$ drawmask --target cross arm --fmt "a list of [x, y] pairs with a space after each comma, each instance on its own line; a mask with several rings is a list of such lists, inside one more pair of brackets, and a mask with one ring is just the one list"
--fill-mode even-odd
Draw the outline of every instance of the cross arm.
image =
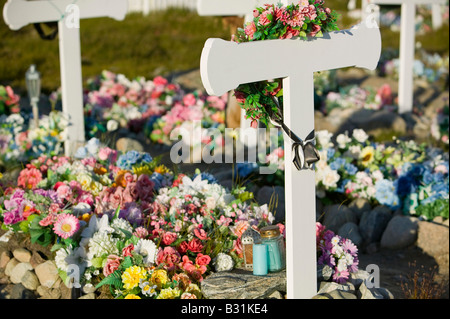
[[[257, 41], [244, 43], [237, 43], [220, 39], [208, 39], [205, 43], [201, 56], [200, 67], [201, 77], [206, 90], [211, 95], [221, 95], [235, 88], [240, 84], [287, 77], [291, 75], [355, 66], [373, 70], [377, 66], [381, 52], [381, 36], [378, 26], [370, 26], [364, 22], [350, 29], [341, 31], [324, 34], [324, 38], [316, 38], [306, 41], [298, 39]], [[276, 59], [279, 63], [267, 63]]]
[[[36, 23], [58, 21], [62, 18], [62, 14], [64, 14], [67, 6], [74, 4], [73, 0], [49, 0], [37, 1], [15, 0], [8, 0], [3, 9], [3, 16], [6, 23], [11, 30], [17, 30], [29, 24]], [[128, 0], [78, 0], [75, 4], [79, 9], [80, 19], [100, 17], [109, 17], [118, 20], [123, 20], [128, 10]]]

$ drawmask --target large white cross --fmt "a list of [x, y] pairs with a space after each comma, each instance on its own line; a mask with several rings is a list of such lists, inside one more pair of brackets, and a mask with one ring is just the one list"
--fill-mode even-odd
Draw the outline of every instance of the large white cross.
[[[286, 6], [291, 3], [297, 2], [300, 0], [225, 0], [197, 0], [197, 11], [199, 15], [204, 16], [244, 16], [244, 21], [249, 22], [253, 20], [253, 10], [258, 7], [262, 6], [265, 4], [276, 4], [281, 3]], [[251, 126], [251, 119], [247, 119], [245, 110], [241, 110], [241, 118], [240, 123], [241, 133], [245, 130]], [[240, 136], [241, 141], [251, 148], [256, 146], [257, 139], [250, 136], [246, 136], [245, 134], [241, 134]], [[246, 137], [250, 137], [247, 141]]]
[[[381, 55], [381, 38], [379, 28], [374, 21], [366, 22], [347, 30], [325, 34], [323, 38], [314, 39], [306, 41], [295, 39], [257, 41], [238, 44], [213, 37], [206, 41], [201, 56], [200, 71], [203, 84], [208, 94], [219, 96], [235, 88], [240, 84], [279, 78], [283, 78], [283, 102], [284, 122], [296, 135], [303, 139], [314, 129], [314, 87], [313, 76], [314, 72], [354, 66], [375, 69]], [[289, 159], [294, 158], [290, 139], [285, 137], [285, 157], [287, 159], [285, 173], [287, 278], [287, 298], [312, 298], [317, 293], [316, 258], [315, 171], [310, 169], [297, 170], [293, 164], [289, 164]]]
[[3, 18], [11, 30], [18, 30], [29, 24], [58, 21], [60, 66], [63, 112], [69, 116], [70, 123], [67, 134], [68, 138], [65, 142], [65, 154], [70, 156], [85, 139], [83, 103], [82, 75], [80, 41], [79, 24], [79, 19], [102, 17], [108, 17], [123, 21], [128, 9], [128, 0], [44, 0], [40, 1], [8, 0], [3, 9]]
[[[445, 4], [445, 0], [363, 0], [363, 12], [367, 13], [367, 7], [369, 4], [384, 5], [401, 5], [401, 17], [400, 40], [400, 55], [398, 101], [399, 113], [411, 112], [413, 108], [414, 88], [413, 70], [415, 47], [415, 24], [416, 6], [423, 4], [432, 4], [434, 10], [439, 9], [439, 5]], [[436, 24], [436, 17], [441, 15], [434, 12], [433, 16]]]

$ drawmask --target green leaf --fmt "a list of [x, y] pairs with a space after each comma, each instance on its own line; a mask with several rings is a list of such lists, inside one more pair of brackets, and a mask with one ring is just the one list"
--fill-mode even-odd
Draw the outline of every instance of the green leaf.
[[104, 285], [109, 285], [117, 289], [122, 289], [123, 285], [121, 277], [122, 274], [121, 271], [117, 270], [111, 274], [103, 279], [99, 284], [97, 284], [95, 288], [97, 289]]
[[103, 263], [106, 258], [100, 257], [96, 257], [91, 260], [92, 265], [96, 268], [101, 268], [103, 267]]

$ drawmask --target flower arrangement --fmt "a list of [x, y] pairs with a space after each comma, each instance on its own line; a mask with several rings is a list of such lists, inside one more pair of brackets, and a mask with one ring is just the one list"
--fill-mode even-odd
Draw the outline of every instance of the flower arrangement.
[[62, 112], [56, 111], [52, 111], [47, 115], [41, 116], [39, 123], [39, 127], [34, 127], [34, 121], [30, 121], [30, 117], [26, 114], [14, 113], [7, 116], [4, 115], [0, 117], [0, 165], [7, 167], [13, 167], [22, 162], [26, 163], [33, 159], [43, 155], [51, 156], [58, 155], [62, 152], [68, 121], [66, 117]]
[[332, 270], [332, 281], [339, 283], [346, 283], [350, 277], [350, 273], [354, 273], [358, 271], [358, 266], [359, 262], [357, 254], [358, 253], [358, 249], [350, 239], [343, 238], [330, 230], [326, 230], [325, 226], [324, 226], [318, 222], [316, 224], [316, 240], [318, 260], [318, 266], [329, 266]]
[[[316, 174], [316, 195], [325, 202], [342, 201], [347, 199], [364, 198], [374, 203], [386, 205], [394, 210], [400, 209], [406, 214], [421, 216], [428, 220], [436, 216], [446, 217], [449, 213], [444, 209], [448, 203], [449, 167], [448, 155], [439, 149], [427, 148], [425, 144], [417, 144], [414, 140], [405, 141], [395, 138], [391, 143], [385, 144], [371, 142], [368, 134], [363, 129], [354, 129], [350, 137], [347, 133], [335, 135], [325, 130], [316, 132], [317, 147], [321, 157], [315, 166]], [[265, 176], [261, 183], [265, 184], [284, 185], [284, 169], [282, 164], [284, 160], [282, 148], [268, 155], [272, 163], [277, 165], [278, 171], [274, 174]], [[246, 177], [258, 169], [259, 165], [241, 164], [238, 168], [239, 177]], [[432, 207], [437, 208], [433, 212]]]
[[249, 227], [259, 228], [271, 224], [274, 218], [266, 205], [260, 206], [252, 201], [253, 195], [241, 187], [230, 191], [219, 185], [213, 176], [197, 171], [192, 178], [183, 174], [175, 174], [148, 154], [131, 151], [123, 154], [102, 145], [97, 140], [93, 139], [78, 151], [75, 158], [60, 156], [42, 156], [32, 161], [20, 173], [16, 184], [5, 189], [0, 200], [0, 218], [3, 228], [29, 234], [32, 242], [45, 246], [51, 246], [61, 278], [67, 283], [71, 279], [68, 275], [75, 266], [80, 270], [80, 283], [85, 285], [110, 286], [113, 297], [122, 298], [200, 298], [201, 294], [198, 285], [213, 267], [223, 270], [227, 270], [242, 263], [243, 254], [240, 239], [243, 232]]
[[[338, 30], [336, 22], [338, 15], [336, 12], [324, 6], [324, 1], [302, 0], [295, 4], [291, 4], [287, 6], [282, 6], [281, 4], [273, 5], [268, 4], [258, 8], [253, 11], [253, 20], [247, 23], [244, 28], [239, 28], [236, 35], [232, 36], [232, 40], [238, 43], [253, 41], [276, 39], [287, 39], [294, 38], [305, 39], [317, 37], [322, 37], [324, 32], [328, 32]], [[281, 79], [275, 79], [270, 81], [265, 81], [240, 85], [235, 91], [235, 95], [238, 102], [246, 112], [247, 118], [252, 118], [252, 126], [256, 127], [257, 119], [267, 125], [272, 113], [278, 114], [282, 105], [282, 88]]]
[[19, 105], [20, 97], [16, 94], [15, 94], [13, 90], [10, 86], [6, 86], [0, 85], [0, 115], [9, 115], [12, 113], [17, 113], [21, 110], [19, 110]]
[[340, 88], [338, 92], [329, 92], [326, 97], [324, 104], [324, 113], [328, 115], [333, 108], [361, 108], [375, 110], [379, 110], [393, 105], [393, 96], [391, 87], [387, 84], [383, 84], [377, 91], [371, 88], [363, 89], [356, 85], [351, 85]]

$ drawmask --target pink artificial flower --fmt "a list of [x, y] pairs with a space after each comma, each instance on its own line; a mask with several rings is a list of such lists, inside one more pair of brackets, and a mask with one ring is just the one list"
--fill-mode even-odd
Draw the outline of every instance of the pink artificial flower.
[[210, 256], [209, 255], [205, 255], [201, 253], [199, 253], [196, 258], [196, 265], [201, 266], [205, 266], [209, 264], [211, 260]]
[[[291, 16], [291, 18], [286, 22], [292, 27], [302, 27], [304, 23], [305, 17], [305, 15], [303, 11], [301, 10], [299, 11], [294, 11]], [[307, 12], [309, 12], [308, 10]]]
[[256, 26], [254, 22], [250, 22], [252, 23], [248, 23], [245, 28], [245, 34], [248, 36], [249, 40], [252, 40], [255, 32], [256, 32]]
[[13, 89], [9, 86], [6, 86], [5, 89], [9, 98], [10, 99], [6, 101], [6, 104], [9, 106], [13, 105], [18, 104], [20, 99], [19, 95], [14, 94], [14, 93]]
[[196, 237], [197, 237], [201, 240], [206, 240], [208, 239], [207, 232], [206, 234], [205, 230], [196, 228], [195, 230], [194, 228], [194, 233]]
[[194, 94], [190, 93], [188, 94], [186, 94], [183, 98], [183, 104], [186, 106], [192, 106], [196, 104], [196, 102], [197, 102], [195, 97]]
[[42, 173], [38, 169], [33, 166], [28, 164], [27, 167], [20, 172], [17, 185], [26, 189], [34, 189], [38, 183], [42, 180]]
[[156, 259], [157, 264], [159, 265], [163, 265], [164, 268], [169, 271], [174, 270], [176, 266], [177, 266], [181, 259], [181, 255], [177, 252], [175, 248], [168, 246], [163, 249], [159, 249]]
[[64, 184], [60, 185], [59, 186], [56, 190], [57, 193], [59, 198], [69, 201], [72, 199], [72, 189], [70, 186], [63, 183]]
[[190, 241], [189, 242], [186, 248], [192, 252], [201, 252], [203, 248], [203, 246], [199, 239], [198, 238], [194, 238]]
[[309, 36], [313, 37], [316, 36], [316, 35], [321, 29], [322, 28], [318, 25], [314, 24], [312, 24], [312, 29], [309, 35]]
[[103, 268], [103, 273], [105, 277], [106, 277], [115, 272], [119, 267], [121, 263], [121, 260], [122, 258], [116, 255], [115, 255], [112, 254], [107, 257], [107, 261], [104, 267]]
[[76, 233], [80, 227], [80, 225], [79, 221], [74, 215], [68, 214], [59, 214], [56, 221], [54, 224], [53, 231], [59, 236], [65, 239], [69, 238], [70, 237]]
[[271, 20], [269, 20], [268, 15], [271, 15], [271, 19], [273, 19], [273, 10], [271, 7], [269, 10], [265, 11], [259, 16], [259, 20], [258, 20], [260, 24], [264, 26], [270, 24], [271, 22]]
[[147, 229], [141, 226], [138, 226], [133, 233], [133, 235], [139, 238], [144, 239], [149, 235], [147, 234], [149, 234]]
[[56, 222], [57, 218], [57, 214], [55, 213], [49, 213], [45, 218], [40, 221], [39, 220], [39, 225], [43, 227], [50, 226], [48, 225], [52, 225]]
[[167, 79], [164, 78], [160, 76], [158, 76], [153, 79], [153, 84], [154, 82], [155, 86], [164, 86], [168, 83]]
[[167, 246], [172, 244], [177, 238], [178, 237], [176, 233], [170, 232], [165, 232], [162, 237], [162, 243]]
[[126, 247], [125, 246], [122, 250], [122, 253], [123, 257], [132, 257], [132, 251], [134, 250], [134, 246], [132, 243], [130, 244]]

